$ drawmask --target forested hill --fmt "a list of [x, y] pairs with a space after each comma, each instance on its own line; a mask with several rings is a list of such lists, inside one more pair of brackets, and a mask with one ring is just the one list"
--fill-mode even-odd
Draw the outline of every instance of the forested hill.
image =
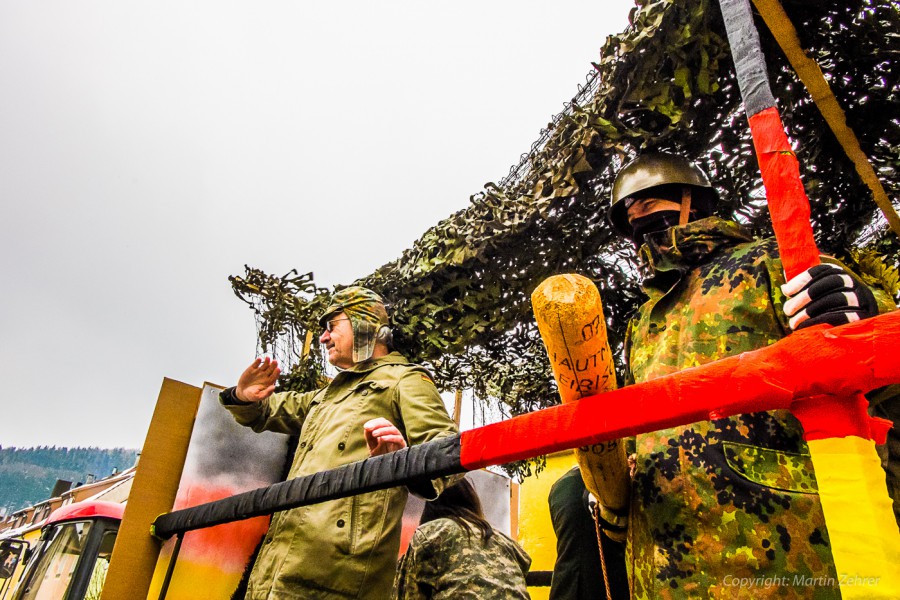
[[121, 448], [106, 449], [93, 447], [87, 448], [72, 448], [43, 446], [30, 448], [0, 447], [0, 509], [6, 508], [6, 514], [49, 498], [57, 479], [70, 481], [74, 484], [86, 482], [90, 474], [96, 479], [102, 479], [112, 474], [114, 469], [121, 471], [135, 465], [137, 450]]

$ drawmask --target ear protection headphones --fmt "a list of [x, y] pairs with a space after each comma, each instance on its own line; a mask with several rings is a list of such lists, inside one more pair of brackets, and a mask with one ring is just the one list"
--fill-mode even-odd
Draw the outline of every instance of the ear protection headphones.
[[384, 344], [389, 350], [393, 350], [393, 331], [390, 325], [392, 309], [393, 308], [390, 303], [385, 302], [384, 304], [388, 317], [388, 324], [382, 325], [376, 334], [374, 342]]
[[393, 331], [389, 325], [382, 325], [379, 329], [375, 337], [375, 342], [386, 345], [388, 349], [392, 349], [393, 345]]

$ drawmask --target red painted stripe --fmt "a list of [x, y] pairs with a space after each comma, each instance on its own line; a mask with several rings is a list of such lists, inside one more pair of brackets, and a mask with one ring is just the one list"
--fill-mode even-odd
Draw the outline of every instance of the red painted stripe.
[[788, 140], [777, 108], [770, 107], [749, 118], [751, 132], [759, 163], [776, 238], [788, 280], [803, 271], [818, 264], [820, 260], [810, 221], [810, 205], [800, 178], [799, 164]]
[[[836, 396], [857, 398], [857, 394], [900, 380], [900, 310], [836, 328], [822, 326], [801, 330], [768, 347], [728, 358], [639, 384], [531, 413], [462, 433], [460, 462], [465, 469], [471, 470], [576, 447], [729, 415], [791, 407], [796, 399], [809, 399], [827, 392]], [[843, 429], [839, 418], [826, 427], [820, 426], [826, 437], [858, 435], [861, 428], [858, 423], [846, 423]], [[870, 434], [878, 428], [869, 423]]]
[[884, 444], [892, 423], [886, 419], [868, 417], [868, 400], [860, 393], [846, 397], [838, 397], [830, 395], [819, 395], [806, 399], [796, 401], [790, 409], [803, 425], [804, 431], [804, 439], [808, 441], [828, 438], [853, 436], [874, 440], [878, 444]]

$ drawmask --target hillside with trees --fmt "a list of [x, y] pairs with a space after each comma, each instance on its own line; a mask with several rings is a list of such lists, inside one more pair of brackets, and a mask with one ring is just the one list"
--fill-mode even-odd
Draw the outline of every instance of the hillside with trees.
[[66, 480], [75, 484], [87, 482], [91, 476], [96, 479], [102, 479], [117, 471], [121, 471], [134, 465], [138, 454], [138, 450], [121, 448], [108, 449], [93, 447], [85, 448], [79, 447], [71, 448], [51, 446], [43, 446], [30, 448], [0, 447], [0, 510], [5, 509], [7, 514], [49, 498], [57, 480]]

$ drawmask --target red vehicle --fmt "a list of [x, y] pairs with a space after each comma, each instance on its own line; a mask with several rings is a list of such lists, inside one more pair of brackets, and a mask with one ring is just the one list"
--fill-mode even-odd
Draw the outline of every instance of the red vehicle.
[[116, 537], [124, 510], [124, 504], [101, 501], [84, 501], [64, 506], [51, 513], [41, 531], [41, 536], [34, 549], [26, 554], [27, 566], [12, 596], [12, 600], [95, 600], [99, 598], [102, 589]]

